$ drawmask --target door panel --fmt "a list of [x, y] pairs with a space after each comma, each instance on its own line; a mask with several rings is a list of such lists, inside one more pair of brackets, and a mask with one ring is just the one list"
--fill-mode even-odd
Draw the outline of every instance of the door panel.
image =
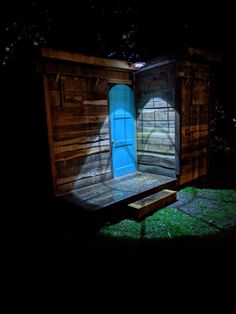
[[112, 141], [112, 153], [113, 171], [114, 177], [134, 172], [136, 171], [136, 160], [135, 137], [135, 126], [134, 122], [135, 120], [134, 99], [133, 92], [128, 86], [121, 84], [117, 84], [111, 88], [109, 93], [110, 109], [111, 137]]

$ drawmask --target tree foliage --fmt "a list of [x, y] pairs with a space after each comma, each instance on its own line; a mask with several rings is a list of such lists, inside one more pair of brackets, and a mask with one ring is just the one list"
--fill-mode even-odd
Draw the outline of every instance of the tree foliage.
[[[55, 48], [83, 52], [101, 56], [131, 60], [154, 57], [158, 54], [177, 49], [185, 45], [193, 45], [210, 49], [221, 49], [221, 47], [231, 47], [234, 40], [233, 37], [226, 41], [224, 32], [232, 33], [232, 21], [229, 17], [224, 23], [219, 23], [221, 17], [225, 10], [226, 6], [222, 7], [214, 3], [214, 14], [212, 14], [212, 6], [207, 7], [205, 1], [199, 0], [194, 9], [188, 1], [155, 1], [115, 0], [111, 1], [97, 0], [78, 1], [72, 0], [24, 0], [16, 2], [9, 0], [1, 6], [0, 17], [1, 46], [0, 51], [1, 64], [6, 64], [13, 59], [22, 51], [30, 47], [46, 45]], [[230, 12], [230, 7], [226, 13]]]

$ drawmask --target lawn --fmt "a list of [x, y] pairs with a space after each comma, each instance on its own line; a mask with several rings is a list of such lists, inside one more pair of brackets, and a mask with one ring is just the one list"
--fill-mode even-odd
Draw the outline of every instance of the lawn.
[[236, 190], [208, 189], [201, 189], [192, 187], [188, 187], [178, 191], [177, 201], [169, 206], [161, 209], [141, 221], [137, 221], [130, 219], [124, 219], [116, 223], [109, 223], [99, 230], [99, 237], [111, 238], [130, 239], [136, 240], [141, 239], [155, 239], [168, 238], [168, 239], [180, 237], [193, 236], [201, 237], [207, 235], [219, 234], [229, 230], [236, 225]]

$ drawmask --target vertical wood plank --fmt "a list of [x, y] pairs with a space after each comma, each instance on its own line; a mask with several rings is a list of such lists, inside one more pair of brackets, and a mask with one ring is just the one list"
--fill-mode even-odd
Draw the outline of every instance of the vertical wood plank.
[[49, 152], [50, 156], [51, 170], [53, 186], [53, 190], [55, 195], [57, 194], [57, 185], [56, 180], [57, 182], [55, 159], [54, 151], [53, 146], [53, 136], [52, 125], [51, 106], [50, 99], [48, 91], [49, 86], [48, 81], [48, 79], [46, 75], [43, 75], [44, 96], [45, 110], [46, 114], [47, 128], [48, 132], [48, 136]]
[[184, 184], [201, 176], [207, 174], [208, 169], [207, 165], [208, 153], [209, 121], [210, 91], [208, 82], [210, 81], [210, 69], [209, 65], [186, 61], [181, 61], [179, 76], [181, 111], [181, 159], [180, 164], [181, 162], [180, 184]]

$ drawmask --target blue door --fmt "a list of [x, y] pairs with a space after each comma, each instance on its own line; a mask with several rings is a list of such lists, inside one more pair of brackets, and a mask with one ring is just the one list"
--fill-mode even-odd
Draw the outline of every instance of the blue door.
[[125, 85], [121, 84], [117, 84], [111, 88], [109, 93], [110, 111], [111, 137], [112, 147], [112, 151], [113, 173], [114, 177], [134, 172], [136, 171], [136, 159], [135, 136], [135, 124], [134, 97], [132, 89]]

